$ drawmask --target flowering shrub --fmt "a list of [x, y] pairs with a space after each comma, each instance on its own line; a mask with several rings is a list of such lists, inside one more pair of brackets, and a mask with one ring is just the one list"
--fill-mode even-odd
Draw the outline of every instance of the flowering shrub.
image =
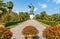
[[11, 39], [12, 35], [12, 33], [9, 29], [1, 27], [0, 28], [0, 39]]
[[29, 26], [25, 27], [22, 31], [23, 35], [34, 35], [38, 34], [38, 30], [34, 27], [32, 26]]
[[60, 26], [53, 26], [49, 27], [46, 27], [48, 28], [44, 29], [43, 33], [43, 37], [45, 37], [47, 39], [60, 39]]

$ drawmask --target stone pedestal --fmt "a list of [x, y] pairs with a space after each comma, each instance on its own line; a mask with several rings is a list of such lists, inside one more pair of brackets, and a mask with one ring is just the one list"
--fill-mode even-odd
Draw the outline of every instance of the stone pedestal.
[[28, 34], [27, 39], [33, 39], [33, 35], [29, 35]]
[[32, 36], [28, 36], [27, 39], [33, 39]]
[[34, 15], [33, 14], [29, 15], [31, 20], [32, 19], [34, 18]]

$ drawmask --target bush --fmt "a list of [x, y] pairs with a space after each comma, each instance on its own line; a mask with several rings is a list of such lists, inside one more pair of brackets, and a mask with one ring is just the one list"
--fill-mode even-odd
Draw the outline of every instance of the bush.
[[47, 39], [60, 39], [60, 26], [49, 26], [51, 27], [46, 27], [48, 28], [44, 29], [43, 33], [43, 37]]
[[40, 19], [35, 19], [38, 20], [39, 22], [43, 21]]
[[46, 20], [42, 20], [43, 23], [48, 24], [46, 23], [50, 21]]
[[22, 30], [22, 34], [25, 35], [34, 35], [38, 34], [38, 30], [34, 27], [32, 26], [28, 26], [26, 27]]
[[47, 22], [48, 25], [55, 26], [57, 25], [57, 22], [53, 21], [48, 21], [50, 22]]
[[59, 22], [51, 21], [45, 20], [41, 20], [39, 19], [37, 20], [45, 24], [53, 26], [54, 25], [55, 27], [58, 23], [59, 25]]
[[60, 21], [58, 21], [57, 24], [60, 24]]
[[8, 27], [9, 26], [18, 24], [20, 21], [17, 21], [13, 22], [7, 22], [5, 25], [5, 27]]
[[1, 27], [0, 28], [0, 39], [11, 39], [12, 35], [12, 33], [9, 29]]

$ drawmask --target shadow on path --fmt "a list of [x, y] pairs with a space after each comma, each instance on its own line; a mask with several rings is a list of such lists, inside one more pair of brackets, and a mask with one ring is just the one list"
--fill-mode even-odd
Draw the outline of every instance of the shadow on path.
[[33, 39], [39, 39], [41, 37], [37, 36], [34, 36]]
[[[35, 39], [39, 39], [41, 37], [37, 36], [35, 36], [31, 38]], [[24, 38], [27, 39], [27, 37]]]

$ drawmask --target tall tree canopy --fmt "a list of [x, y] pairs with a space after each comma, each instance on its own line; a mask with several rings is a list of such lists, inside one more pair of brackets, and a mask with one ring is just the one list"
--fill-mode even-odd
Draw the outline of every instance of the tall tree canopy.
[[7, 3], [7, 7], [9, 10], [9, 14], [13, 8], [13, 3], [14, 2], [10, 1], [8, 2]]

